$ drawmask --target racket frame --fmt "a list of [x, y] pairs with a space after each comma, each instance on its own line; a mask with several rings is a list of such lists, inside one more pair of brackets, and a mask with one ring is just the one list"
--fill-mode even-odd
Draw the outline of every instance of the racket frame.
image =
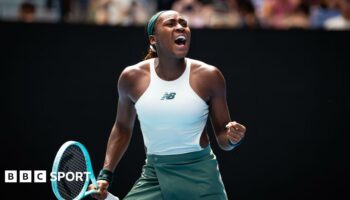
[[[79, 147], [83, 154], [85, 158], [86, 165], [88, 174], [86, 176], [85, 182], [83, 188], [77, 197], [76, 197], [72, 200], [79, 200], [91, 194], [96, 193], [97, 193], [97, 190], [91, 190], [87, 191], [90, 181], [91, 179], [92, 184], [98, 189], [98, 185], [95, 177], [94, 174], [90, 157], [88, 152], [84, 145], [79, 142], [75, 141], [66, 141], [60, 148], [55, 157], [54, 163], [51, 171], [57, 173], [60, 162], [61, 159], [63, 154], [66, 150], [69, 147], [74, 145], [75, 146]], [[54, 180], [56, 181], [51, 181], [52, 189], [54, 193], [58, 200], [64, 200], [64, 199], [60, 194], [58, 190], [58, 180]]]

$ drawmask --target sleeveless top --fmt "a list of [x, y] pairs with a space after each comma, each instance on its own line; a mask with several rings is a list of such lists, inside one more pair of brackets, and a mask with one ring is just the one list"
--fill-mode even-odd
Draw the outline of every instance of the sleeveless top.
[[194, 91], [190, 85], [191, 60], [185, 57], [186, 67], [182, 75], [175, 80], [167, 81], [159, 78], [155, 70], [155, 59], [150, 59], [150, 82], [148, 87], [135, 104], [135, 107], [142, 132], [145, 145], [147, 149], [147, 154], [162, 155], [170, 155], [187, 153], [202, 150], [200, 143], [200, 138], [207, 121], [208, 113], [208, 106], [204, 100]]

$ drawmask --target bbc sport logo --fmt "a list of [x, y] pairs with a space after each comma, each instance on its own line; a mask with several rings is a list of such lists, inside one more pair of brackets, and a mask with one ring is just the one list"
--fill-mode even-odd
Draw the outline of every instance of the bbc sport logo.
[[17, 173], [17, 170], [5, 170], [5, 183], [18, 183], [16, 182], [23, 183], [32, 183], [32, 179], [33, 179], [34, 183], [46, 183], [47, 178], [46, 176], [47, 172], [44, 170], [36, 170], [32, 172], [31, 170], [19, 170]]
[[[45, 170], [5, 170], [5, 178], [4, 182], [7, 183], [46, 183], [47, 181], [47, 171]], [[75, 181], [84, 181], [86, 177], [90, 176], [90, 172], [60, 172], [54, 173], [56, 172], [51, 172], [49, 175], [50, 181], [59, 181], [63, 179], [66, 181], [70, 182]]]

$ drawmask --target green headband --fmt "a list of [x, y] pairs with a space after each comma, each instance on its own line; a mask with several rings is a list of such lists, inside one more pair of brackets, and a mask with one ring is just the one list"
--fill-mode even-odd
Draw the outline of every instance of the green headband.
[[160, 15], [164, 12], [166, 11], [160, 11], [158, 12], [151, 17], [148, 23], [147, 28], [147, 33], [148, 37], [153, 34], [153, 30], [157, 20]]

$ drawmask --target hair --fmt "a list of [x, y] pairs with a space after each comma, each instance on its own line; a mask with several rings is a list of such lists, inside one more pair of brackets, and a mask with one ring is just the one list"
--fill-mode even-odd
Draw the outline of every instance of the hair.
[[25, 2], [20, 5], [20, 9], [22, 12], [29, 13], [35, 13], [36, 10], [35, 5], [29, 2]]
[[150, 47], [149, 46], [147, 54], [145, 55], [144, 60], [150, 59], [153, 58], [158, 57], [157, 53], [152, 51]]
[[[154, 32], [154, 27], [159, 17], [164, 11], [159, 11], [151, 17], [147, 24], [145, 31], [146, 32], [147, 40], [149, 40], [149, 36], [153, 34]], [[149, 47], [147, 52], [144, 58], [144, 60], [150, 59], [153, 58], [158, 57], [157, 53], [155, 52]], [[156, 50], [155, 46], [152, 47]]]

